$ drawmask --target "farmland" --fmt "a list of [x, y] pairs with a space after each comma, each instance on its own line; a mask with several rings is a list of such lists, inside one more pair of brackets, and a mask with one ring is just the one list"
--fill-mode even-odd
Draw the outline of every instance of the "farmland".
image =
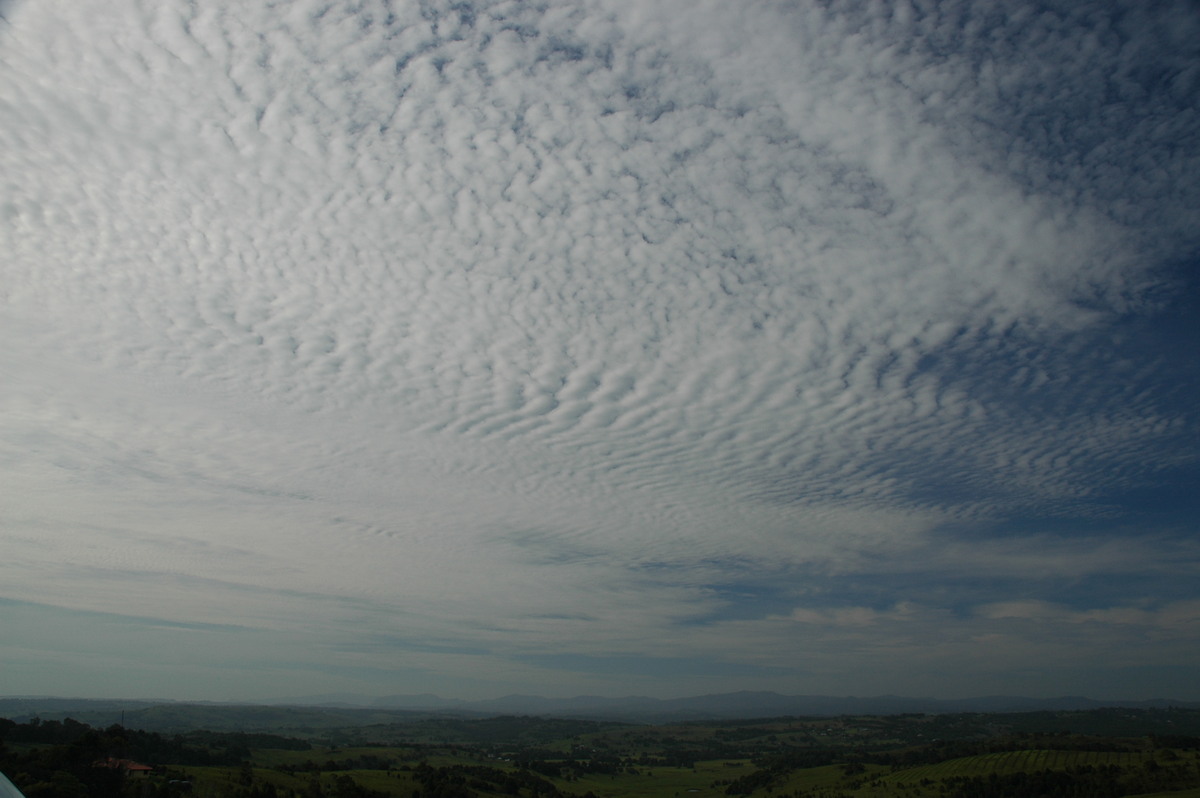
[[[494, 796], [581, 798], [752, 796], [827, 798], [932, 798], [984, 796], [1167, 796], [1200, 798], [1200, 710], [1174, 710], [1099, 710], [1083, 712], [784, 718], [654, 725], [529, 717], [462, 718], [426, 717], [400, 723], [321, 729], [302, 736], [265, 728], [244, 732], [219, 732], [199, 729], [167, 735], [113, 725], [100, 730], [72, 720], [0, 721], [0, 767], [31, 798], [487, 798]], [[98, 761], [136, 760], [154, 767], [146, 776], [94, 767]]]

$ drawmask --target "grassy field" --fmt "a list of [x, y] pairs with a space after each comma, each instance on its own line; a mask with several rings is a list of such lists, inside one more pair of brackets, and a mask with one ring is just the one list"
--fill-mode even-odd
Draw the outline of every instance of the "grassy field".
[[1149, 759], [1153, 759], [1153, 754], [1146, 752], [1099, 752], [1026, 750], [996, 753], [955, 759], [935, 764], [909, 769], [888, 775], [884, 780], [889, 783], [907, 783], [959, 777], [980, 776], [1049, 770], [1064, 770], [1089, 766], [1115, 765], [1121, 767], [1140, 767]]
[[[130, 757], [158, 767], [154, 775], [127, 780], [121, 798], [584, 798], [713, 798], [726, 795], [778, 798], [941, 798], [989, 796], [1008, 798], [1048, 795], [1200, 798], [1200, 737], [1179, 732], [1200, 727], [1191, 713], [1173, 711], [1073, 714], [1066, 720], [1135, 733], [1102, 736], [1050, 725], [1050, 718], [991, 715], [788, 718], [647, 726], [520, 717], [421, 720], [409, 726], [330, 739], [326, 733], [299, 739], [284, 735], [198, 731], [170, 737], [115, 726], [97, 733], [78, 723], [10, 724], [0, 742], [4, 770], [21, 781], [31, 798], [85, 798], [116, 793], [83, 787], [101, 782], [92, 763], [99, 757]], [[1015, 731], [1024, 721], [1047, 727], [1049, 731]]]
[[603, 798], [636, 798], [640, 796], [695, 796], [701, 798], [724, 795], [725, 785], [720, 783], [739, 773], [752, 769], [748, 761], [721, 761], [697, 762], [694, 768], [656, 767], [642, 769], [636, 774], [592, 775], [569, 781], [558, 779], [551, 780], [564, 792], [584, 794], [590, 791]]
[[[1143, 798], [1200, 798], [1200, 753], [1184, 751], [1132, 751], [1110, 752], [1064, 751], [1031, 749], [978, 755], [897, 770], [883, 765], [868, 764], [855, 767], [839, 764], [794, 770], [747, 794], [754, 796], [852, 796], [856, 798], [930, 798], [954, 793], [946, 789], [964, 779], [1048, 771], [1066, 771], [1112, 767], [1132, 774], [1157, 765], [1160, 757], [1177, 767], [1192, 768], [1197, 775], [1197, 787], [1179, 791], [1144, 794]], [[308, 752], [255, 750], [253, 768], [190, 767], [181, 769], [194, 784], [194, 798], [225, 798], [245, 789], [247, 782], [272, 786], [280, 797], [339, 796], [338, 779], [348, 776], [364, 789], [395, 798], [411, 798], [422, 789], [414, 777], [414, 750], [408, 747], [317, 749]], [[568, 778], [547, 778], [564, 796], [591, 793], [598, 798], [713, 798], [724, 795], [735, 778], [756, 772], [749, 760], [697, 761], [694, 767], [639, 767], [612, 774], [589, 774]], [[482, 767], [514, 773], [520, 770], [514, 765], [478, 754], [448, 753], [432, 756], [426, 751], [420, 760], [433, 768]], [[308, 762], [336, 763], [340, 760], [355, 760], [365, 755], [389, 759], [395, 766], [389, 769], [323, 770], [319, 772], [286, 772], [279, 770]], [[505, 795], [503, 791], [482, 789], [476, 783], [469, 791], [481, 796]]]
[[[315, 778], [322, 794], [333, 795], [336, 791], [336, 776], [349, 774], [361, 787], [399, 798], [409, 798], [419, 789], [409, 773], [365, 770], [291, 774], [268, 768], [252, 768], [253, 782], [258, 785], [272, 785], [280, 796], [304, 796], [313, 794], [312, 786]], [[180, 769], [180, 774], [193, 784], [190, 794], [196, 798], [222, 798], [237, 794], [245, 787], [242, 769], [215, 767], [189, 767]]]
[[[795, 771], [774, 785], [773, 795], [838, 793], [857, 798], [889, 798], [902, 795], [916, 798], [945, 795], [941, 785], [975, 777], [1003, 776], [1046, 771], [1067, 772], [1115, 766], [1125, 772], [1136, 772], [1159, 764], [1154, 752], [1108, 752], [1025, 750], [958, 758], [934, 764], [899, 770], [876, 765], [866, 765], [861, 773], [847, 775], [844, 766], [829, 766]], [[1190, 765], [1200, 786], [1200, 756], [1171, 752], [1174, 764]], [[1156, 798], [1200, 798], [1196, 789], [1152, 794]], [[756, 791], [751, 795], [768, 794], [764, 791]]]

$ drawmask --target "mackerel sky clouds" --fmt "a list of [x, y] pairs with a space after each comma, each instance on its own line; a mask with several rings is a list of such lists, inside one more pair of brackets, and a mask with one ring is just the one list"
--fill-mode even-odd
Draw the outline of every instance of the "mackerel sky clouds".
[[0, 10], [0, 693], [241, 699], [328, 692], [670, 696], [741, 689], [804, 693], [962, 696], [999, 693], [1200, 699], [1200, 541], [1197, 536], [1200, 195], [1200, 16], [1191, 2], [506, 2], [16, 1]]

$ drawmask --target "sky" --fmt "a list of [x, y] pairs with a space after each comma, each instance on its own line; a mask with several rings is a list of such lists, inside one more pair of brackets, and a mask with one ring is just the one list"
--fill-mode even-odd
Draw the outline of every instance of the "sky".
[[1200, 413], [1200, 16], [1191, 2], [717, 2], [710, 0], [204, 0], [14, 0], [0, 13], [0, 694], [253, 701], [330, 693], [675, 697], [749, 689], [798, 694], [963, 697], [997, 694], [1200, 700]]

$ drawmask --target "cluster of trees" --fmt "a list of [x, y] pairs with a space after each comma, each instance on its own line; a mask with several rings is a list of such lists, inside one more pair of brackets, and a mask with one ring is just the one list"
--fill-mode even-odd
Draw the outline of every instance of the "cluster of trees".
[[1147, 739], [1105, 739], [1082, 735], [1023, 733], [987, 739], [940, 741], [896, 751], [878, 751], [834, 749], [799, 749], [755, 759], [756, 770], [727, 783], [726, 795], [744, 795], [779, 784], [790, 772], [840, 763], [846, 776], [865, 772], [867, 763], [888, 766], [893, 772], [955, 759], [1005, 752], [1039, 750], [1083, 752], [1135, 752], [1162, 751], [1163, 763], [1153, 758], [1136, 768], [1105, 765], [1001, 775], [943, 778], [943, 794], [957, 798], [1020, 798], [1028, 795], [1099, 798], [1174, 789], [1200, 781], [1200, 773], [1189, 763], [1171, 761], [1178, 756], [1173, 749], [1195, 750], [1200, 747], [1199, 738], [1178, 735], [1151, 737]]
[[525, 754], [513, 760], [514, 764], [519, 768], [550, 777], [575, 778], [588, 774], [598, 774], [613, 775], [625, 771], [626, 767], [619, 758], [611, 756], [596, 756], [588, 758], [570, 759], [550, 759], [532, 758]]
[[275, 767], [278, 771], [289, 773], [306, 772], [320, 773], [319, 772], [347, 770], [391, 770], [396, 766], [391, 758], [369, 754], [363, 754], [358, 756], [344, 757], [336, 761], [332, 760], [327, 760], [323, 763], [308, 759], [300, 763], [279, 765]]
[[954, 798], [1025, 798], [1029, 796], [1042, 796], [1046, 798], [1118, 798], [1122, 796], [1180, 789], [1194, 784], [1197, 775], [1193, 769], [1181, 766], [1162, 767], [1152, 760], [1140, 768], [1126, 768], [1110, 765], [1077, 767], [1064, 770], [1044, 770], [1011, 774], [950, 778], [943, 780], [948, 795]]
[[[1191, 752], [1200, 749], [1190, 715], [1175, 713], [1157, 728], [1157, 736], [1104, 737], [1059, 731], [1013, 731], [1009, 723], [919, 718], [831, 720], [820, 735], [808, 734], [812, 721], [721, 724], [706, 737], [703, 727], [638, 730], [585, 722], [506, 717], [476, 721], [448, 720], [430, 726], [438, 732], [455, 733], [455, 742], [423, 743], [412, 741], [378, 754], [331, 749], [297, 764], [274, 764], [274, 776], [251, 766], [256, 749], [313, 750], [308, 741], [270, 734], [204, 731], [164, 734], [113, 726], [101, 730], [73, 720], [17, 722], [0, 718], [0, 768], [31, 798], [193, 798], [307, 798], [384, 798], [416, 791], [417, 798], [471, 798], [485, 793], [527, 798], [589, 798], [568, 793], [576, 780], [593, 774], [650, 776], [652, 769], [725, 761], [727, 778], [710, 783], [730, 795], [783, 794], [790, 785], [804, 783], [797, 771], [836, 764], [845, 778], [810, 790], [811, 795], [857, 789], [869, 782], [879, 790], [963, 798], [1006, 798], [1020, 796], [1111, 796], [1169, 790], [1200, 782], [1200, 763]], [[217, 766], [220, 770], [199, 772], [194, 792], [181, 776], [160, 772], [150, 779], [124, 778], [121, 770], [96, 765], [112, 758], [176, 766]], [[940, 762], [997, 753], [997, 774], [964, 776], [992, 769]], [[930, 765], [902, 786], [892, 774]], [[937, 741], [927, 738], [960, 725], [961, 736]], [[263, 757], [266, 761], [299, 760], [303, 755]], [[553, 735], [584, 731], [589, 734], [558, 739]], [[460, 764], [431, 766], [451, 758]], [[1104, 716], [1109, 725], [1122, 718]], [[375, 771], [369, 777], [352, 771]]]
[[[475, 791], [499, 792], [513, 796], [529, 796], [533, 798], [575, 798], [561, 792], [550, 782], [527, 770], [509, 771], [478, 765], [454, 765], [435, 768], [423, 762], [413, 771], [414, 779], [422, 786], [414, 798], [474, 798], [479, 794]], [[592, 792], [578, 798], [596, 798]]]
[[0, 742], [58, 746], [78, 744], [91, 745], [105, 750], [104, 757], [111, 756], [149, 762], [168, 762], [179, 765], [213, 766], [236, 765], [248, 759], [252, 748], [272, 748], [294, 750], [310, 750], [309, 742], [275, 735], [202, 731], [171, 735], [126, 728], [116, 724], [100, 730], [69, 718], [62, 721], [33, 719], [26, 723], [19, 723], [0, 717]]
[[[0, 768], [28, 798], [120, 798], [122, 785], [121, 774], [116, 770], [95, 767], [96, 761], [119, 755], [127, 746], [127, 738], [119, 727], [100, 732], [75, 721], [21, 724], [0, 718]], [[15, 747], [9, 743], [37, 743], [37, 748]]]
[[442, 746], [463, 745], [474, 747], [496, 746], [507, 747], [535, 747], [564, 739], [626, 726], [613, 722], [518, 716], [498, 716], [485, 718], [428, 718], [406, 724], [382, 724], [359, 730], [357, 734], [343, 734], [346, 744], [363, 745], [367, 737], [390, 744], [434, 743]]
[[[111, 759], [127, 759], [149, 764], [167, 762], [176, 765], [216, 766], [236, 766], [249, 758], [251, 747], [299, 748], [309, 743], [284, 737], [238, 733], [197, 732], [170, 736], [113, 725], [101, 730], [71, 719], [45, 721], [35, 718], [26, 723], [0, 718], [0, 768], [28, 798], [121, 798], [135, 792], [126, 782], [120, 770], [96, 765]], [[173, 798], [185, 788], [163, 781], [137, 785], [137, 798]], [[272, 796], [253, 796], [250, 798], [276, 798]]]

